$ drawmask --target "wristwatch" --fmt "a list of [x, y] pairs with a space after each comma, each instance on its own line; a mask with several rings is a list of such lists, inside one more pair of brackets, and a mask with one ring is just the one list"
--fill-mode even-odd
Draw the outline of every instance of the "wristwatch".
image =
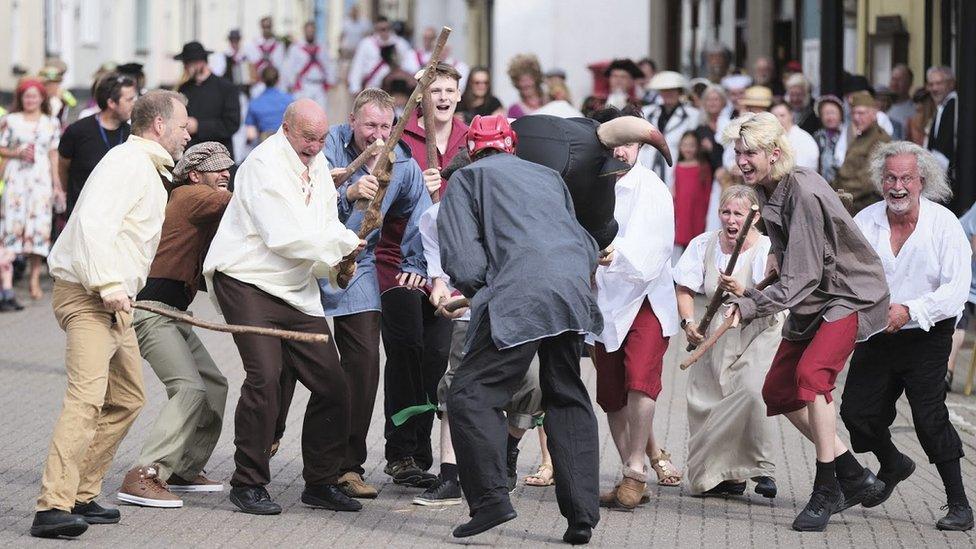
[[680, 327], [683, 331], [688, 325], [690, 325], [694, 324], [694, 318], [682, 318], [680, 322]]

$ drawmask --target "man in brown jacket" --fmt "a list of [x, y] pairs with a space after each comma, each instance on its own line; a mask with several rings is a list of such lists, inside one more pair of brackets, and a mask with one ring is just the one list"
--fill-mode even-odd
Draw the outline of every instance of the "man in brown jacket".
[[[154, 313], [136, 310], [134, 324], [141, 354], [165, 386], [169, 398], [152, 428], [136, 466], [128, 472], [117, 495], [119, 501], [144, 506], [169, 508], [182, 506], [182, 500], [172, 492], [210, 492], [223, 490], [222, 483], [209, 480], [201, 473], [220, 436], [228, 383], [190, 326]], [[160, 244], [151, 266], [146, 285], [137, 298], [173, 311], [186, 311], [197, 291], [204, 257], [231, 196], [228, 190], [229, 168], [234, 164], [226, 147], [216, 142], [204, 142], [189, 148], [174, 169], [175, 187], [171, 193], [166, 209]]]
[[860, 91], [852, 94], [850, 98], [852, 118], [850, 130], [854, 134], [851, 138], [842, 164], [833, 183], [834, 188], [851, 194], [853, 198], [853, 208], [849, 207], [851, 215], [882, 199], [868, 172], [870, 155], [878, 144], [890, 142], [891, 138], [877, 123], [877, 108], [873, 97], [866, 91]]

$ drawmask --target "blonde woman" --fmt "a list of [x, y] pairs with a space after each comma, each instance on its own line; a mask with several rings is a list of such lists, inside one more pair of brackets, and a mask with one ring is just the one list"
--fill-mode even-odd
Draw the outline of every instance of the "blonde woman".
[[512, 58], [508, 67], [508, 75], [513, 86], [517, 89], [519, 96], [519, 101], [510, 106], [507, 112], [508, 118], [516, 119], [534, 112], [544, 104], [545, 98], [542, 89], [543, 76], [538, 58], [534, 55], [528, 54], [519, 54]]
[[784, 414], [804, 436], [814, 443], [816, 454], [816, 475], [810, 500], [794, 521], [793, 528], [800, 531], [823, 531], [832, 515], [860, 502], [869, 507], [880, 503], [885, 485], [861, 465], [836, 435], [836, 409], [831, 396], [837, 375], [842, 371], [856, 343], [884, 329], [888, 320], [888, 292], [880, 259], [863, 236], [833, 189], [814, 170], [795, 166], [794, 153], [783, 128], [774, 115], [762, 112], [747, 114], [732, 121], [723, 133], [723, 142], [734, 150], [735, 162], [746, 184], [756, 189], [763, 206], [762, 215], [780, 273], [779, 281], [762, 290], [740, 288], [733, 277], [720, 276], [719, 287], [738, 296], [725, 314], [735, 322], [741, 319], [750, 321], [790, 310], [781, 341], [762, 388], [768, 416]]
[[[747, 479], [755, 480], [755, 492], [771, 499], [776, 496], [770, 426], [761, 392], [766, 372], [781, 338], [780, 334], [786, 313], [781, 312], [755, 321], [723, 336], [689, 372], [687, 399], [690, 436], [687, 467], [687, 477], [692, 495], [740, 495], [744, 493]], [[750, 208], [758, 203], [757, 193], [751, 188], [743, 185], [732, 185], [720, 195], [718, 212], [722, 228], [698, 236], [691, 241], [677, 263], [674, 276], [677, 287], [677, 304], [683, 330], [689, 343], [700, 344], [704, 337], [697, 330], [697, 323], [715, 292], [719, 291], [720, 277], [727, 265]], [[774, 266], [768, 259], [771, 242], [752, 225], [745, 240], [732, 277], [737, 295], [758, 284]]]

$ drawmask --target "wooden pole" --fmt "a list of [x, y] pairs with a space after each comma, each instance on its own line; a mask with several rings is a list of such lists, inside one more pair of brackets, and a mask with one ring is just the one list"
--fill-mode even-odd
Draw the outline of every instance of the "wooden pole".
[[[753, 205], [748, 213], [744, 223], [736, 240], [734, 248], [724, 274], [729, 277], [734, 271], [735, 265], [745, 240], [751, 229], [753, 221], [759, 210], [758, 205]], [[707, 331], [710, 324], [714, 316], [722, 304], [724, 292], [720, 291], [716, 291], [712, 298], [698, 327], [698, 332], [704, 335]], [[687, 351], [691, 352], [698, 346], [690, 343], [688, 344]]]
[[350, 178], [353, 174], [361, 168], [384, 147], [385, 143], [383, 139], [378, 139], [371, 144], [351, 162], [346, 167], [342, 168], [343, 172], [334, 178], [334, 183], [337, 188]]
[[[428, 89], [423, 95], [423, 104], [422, 109], [425, 137], [425, 146], [427, 169], [434, 168], [439, 169], [438, 162], [438, 158], [437, 139], [435, 127], [434, 106], [432, 96]], [[440, 198], [439, 190], [431, 193], [432, 202], [438, 203]]]
[[235, 334], [242, 334], [259, 335], [304, 342], [328, 342], [329, 338], [324, 334], [284, 330], [252, 326], [223, 324], [197, 319], [188, 314], [173, 311], [142, 302], [134, 302], [132, 307], [170, 318], [194, 326], [209, 330]]

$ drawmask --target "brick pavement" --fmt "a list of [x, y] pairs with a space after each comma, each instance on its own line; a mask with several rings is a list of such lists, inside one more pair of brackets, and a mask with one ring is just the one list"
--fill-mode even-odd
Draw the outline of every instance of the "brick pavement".
[[[810, 492], [814, 459], [812, 448], [779, 418], [774, 431], [780, 496], [768, 501], [749, 491], [745, 497], [724, 500], [692, 498], [681, 488], [651, 487], [652, 502], [634, 512], [604, 511], [593, 539], [593, 546], [622, 547], [879, 547], [894, 548], [974, 546], [976, 533], [942, 533], [933, 528], [945, 499], [939, 478], [916, 442], [904, 400], [892, 432], [898, 445], [920, 465], [915, 475], [902, 484], [886, 504], [876, 509], [853, 508], [833, 519], [827, 533], [797, 534], [788, 527]], [[382, 490], [359, 514], [341, 514], [306, 508], [298, 502], [302, 487], [299, 435], [307, 393], [299, 389], [282, 449], [272, 461], [273, 480], [268, 489], [285, 510], [279, 517], [259, 517], [237, 513], [224, 494], [186, 495], [184, 509], [160, 510], [123, 506], [123, 522], [113, 526], [94, 526], [72, 546], [158, 547], [181, 546], [269, 546], [422, 547], [457, 545], [449, 531], [465, 518], [466, 506], [437, 510], [410, 505], [417, 490], [392, 485], [383, 473], [382, 407], [374, 411], [365, 476]], [[65, 386], [62, 362], [64, 340], [46, 299], [17, 314], [0, 314], [0, 500], [0, 546], [53, 545], [27, 536], [48, 441]], [[558, 513], [553, 490], [520, 486], [512, 497], [519, 518], [468, 543], [512, 547], [558, 542], [566, 525]], [[678, 371], [675, 351], [669, 354], [655, 425], [658, 438], [681, 468], [686, 456], [685, 376]], [[123, 443], [105, 481], [103, 503], [115, 505], [114, 493], [137, 454], [144, 437], [165, 396], [161, 385], [148, 367], [144, 368], [149, 402]], [[976, 399], [950, 395], [950, 407], [969, 454], [963, 461], [963, 474], [971, 496], [976, 494]], [[231, 382], [230, 404], [235, 403], [242, 376], [239, 357], [229, 335], [201, 332], [202, 338]], [[228, 480], [232, 470], [232, 408], [227, 409], [224, 433], [207, 470], [210, 477]], [[603, 413], [599, 411], [602, 487], [612, 486], [619, 469]], [[531, 473], [539, 460], [537, 439], [531, 432], [521, 446], [520, 475]], [[192, 306], [199, 317], [214, 318], [216, 314], [204, 296]], [[592, 393], [594, 382], [593, 368], [584, 360], [584, 378]], [[960, 376], [970, 359], [967, 352], [960, 362]], [[876, 461], [866, 459], [876, 471]]]

